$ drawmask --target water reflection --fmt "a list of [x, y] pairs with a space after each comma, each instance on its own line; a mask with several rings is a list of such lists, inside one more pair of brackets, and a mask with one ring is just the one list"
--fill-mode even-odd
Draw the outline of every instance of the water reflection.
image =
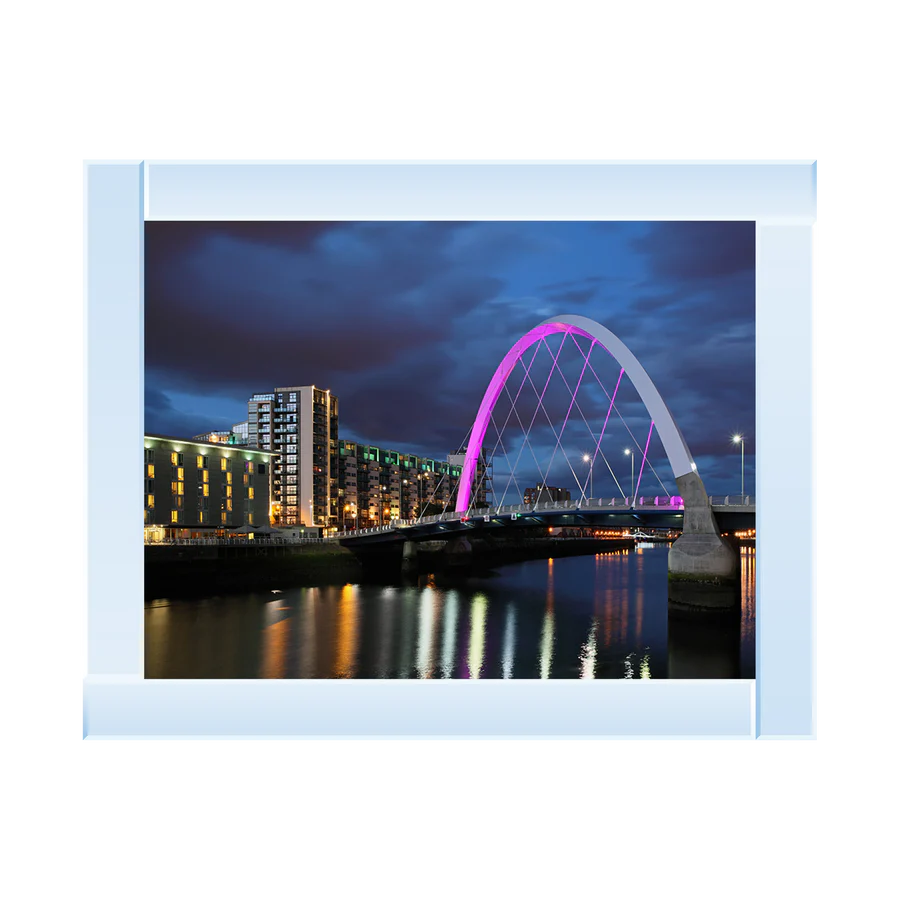
[[146, 603], [145, 653], [147, 678], [578, 678], [753, 677], [755, 661], [755, 550], [741, 548], [740, 601], [732, 621], [711, 627], [669, 621], [667, 598], [667, 546], [632, 552], [532, 562], [504, 568], [492, 577], [447, 583], [430, 576], [415, 586], [360, 584], [340, 587], [286, 588], [279, 594], [253, 594]]
[[484, 594], [477, 594], [473, 599], [470, 610], [470, 631], [468, 661], [468, 677], [477, 679], [481, 676], [481, 672], [484, 661], [486, 620], [487, 615], [488, 601]]
[[540, 678], [545, 679], [549, 678], [552, 666], [554, 643], [554, 558], [547, 561], [547, 574], [546, 605], [541, 636], [540, 649]]

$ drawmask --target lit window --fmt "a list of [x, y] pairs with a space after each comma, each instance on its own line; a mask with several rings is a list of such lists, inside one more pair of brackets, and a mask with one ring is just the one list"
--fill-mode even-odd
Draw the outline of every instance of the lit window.
[[233, 484], [232, 483], [232, 479], [233, 477], [231, 472], [227, 472], [226, 475], [226, 483], [229, 485]]
[[254, 498], [254, 489], [252, 486], [248, 488], [248, 498], [251, 500], [255, 499]]
[[249, 512], [248, 517], [248, 524], [253, 525], [253, 514]]
[[248, 486], [249, 482], [249, 475], [245, 473], [243, 477], [243, 484], [244, 486]]
[[179, 510], [171, 510], [171, 522], [174, 524], [179, 522]]
[[226, 500], [226, 507], [227, 511], [232, 511], [233, 507], [233, 502], [230, 498]]
[[226, 486], [225, 490], [226, 496], [227, 497], [231, 497], [232, 495], [232, 490], [233, 490], [231, 486]]
[[200, 511], [199, 514], [199, 521], [201, 525], [207, 523], [208, 519], [207, 513]]
[[202, 474], [202, 483], [207, 484], [209, 480], [209, 474], [208, 470], [204, 470]]
[[182, 468], [178, 468], [177, 471], [177, 478], [180, 482], [184, 480], [184, 469]]
[[148, 464], [147, 469], [147, 478], [155, 478], [155, 466], [152, 464]]
[[221, 516], [221, 523], [226, 525], [227, 521], [227, 513], [222, 511]]
[[197, 468], [199, 469], [203, 468], [203, 464], [204, 458], [202, 455], [197, 455], [196, 459], [197, 461]]
[[177, 466], [178, 462], [178, 455], [174, 450], [171, 454], [171, 463], [173, 466]]
[[204, 498], [209, 496], [209, 485], [204, 483], [203, 488], [203, 494]]
[[227, 470], [227, 459], [223, 458], [220, 460], [221, 466], [221, 471], [224, 471], [223, 472]]

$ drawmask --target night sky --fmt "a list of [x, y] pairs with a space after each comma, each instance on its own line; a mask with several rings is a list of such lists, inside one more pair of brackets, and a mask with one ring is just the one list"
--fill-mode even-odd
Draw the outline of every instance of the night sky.
[[[145, 225], [145, 431], [186, 437], [246, 421], [249, 395], [279, 386], [311, 384], [331, 390], [340, 400], [340, 437], [442, 459], [463, 445], [493, 371], [514, 342], [533, 326], [554, 315], [577, 314], [596, 319], [626, 343], [655, 382], [687, 441], [709, 494], [737, 494], [740, 490], [740, 449], [730, 441], [736, 431], [745, 435], [745, 492], [754, 494], [755, 348], [755, 232], [754, 223], [540, 223], [506, 222], [448, 223], [152, 222]], [[527, 445], [506, 429], [495, 462], [495, 501], [510, 483], [505, 460], [518, 458], [516, 486], [532, 484], [553, 450], [572, 398], [560, 378], [577, 385], [584, 361], [576, 347], [567, 346], [545, 400], [552, 423], [538, 412]], [[609, 466], [597, 459], [593, 496], [618, 496], [609, 468], [628, 493], [630, 470], [622, 448], [646, 442], [650, 420], [629, 384], [621, 386], [603, 443]], [[547, 479], [577, 492], [578, 460], [602, 427], [610, 402], [588, 372]], [[664, 485], [674, 492], [674, 480], [655, 434], [647, 457]], [[540, 392], [560, 341], [541, 349], [530, 374]], [[526, 429], [537, 406], [535, 389], [526, 380], [516, 409]], [[615, 386], [619, 365], [592, 357], [596, 373], [610, 394]], [[662, 493], [648, 468], [640, 493]], [[522, 367], [507, 382], [514, 396], [526, 373]], [[499, 447], [491, 430], [484, 445]]]

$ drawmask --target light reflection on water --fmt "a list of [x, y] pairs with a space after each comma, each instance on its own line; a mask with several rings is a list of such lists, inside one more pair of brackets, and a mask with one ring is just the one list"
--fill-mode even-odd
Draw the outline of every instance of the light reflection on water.
[[[639, 551], [530, 562], [501, 569], [494, 576], [448, 583], [427, 575], [415, 585], [351, 585], [285, 589], [280, 594], [259, 593], [181, 600], [149, 601], [144, 608], [146, 677], [213, 678], [666, 678], [669, 674], [673, 651], [667, 621], [667, 548], [663, 545]], [[754, 676], [755, 608], [755, 548], [745, 547], [740, 550], [740, 615], [733, 640], [716, 649], [716, 672], [744, 678]], [[678, 645], [679, 665], [684, 665], [684, 652], [702, 655], [704, 647]]]

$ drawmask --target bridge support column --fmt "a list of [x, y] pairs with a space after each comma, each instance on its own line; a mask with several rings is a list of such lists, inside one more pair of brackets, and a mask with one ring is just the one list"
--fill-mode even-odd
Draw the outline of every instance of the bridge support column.
[[[676, 478], [679, 491], [684, 500], [684, 515], [683, 532], [670, 549], [668, 561], [670, 582], [699, 582], [711, 584], [729, 584], [735, 580], [738, 561], [733, 549], [721, 538], [719, 528], [701, 480], [695, 471]], [[704, 594], [700, 592], [696, 594], [698, 607], [705, 607], [703, 600]]]
[[413, 574], [417, 572], [418, 564], [417, 560], [418, 550], [416, 543], [409, 541], [404, 541], [402, 552], [401, 572], [404, 574]]
[[471, 545], [465, 536], [459, 536], [447, 542], [444, 552], [445, 563], [448, 567], [457, 568], [467, 567], [471, 565], [473, 553]]

